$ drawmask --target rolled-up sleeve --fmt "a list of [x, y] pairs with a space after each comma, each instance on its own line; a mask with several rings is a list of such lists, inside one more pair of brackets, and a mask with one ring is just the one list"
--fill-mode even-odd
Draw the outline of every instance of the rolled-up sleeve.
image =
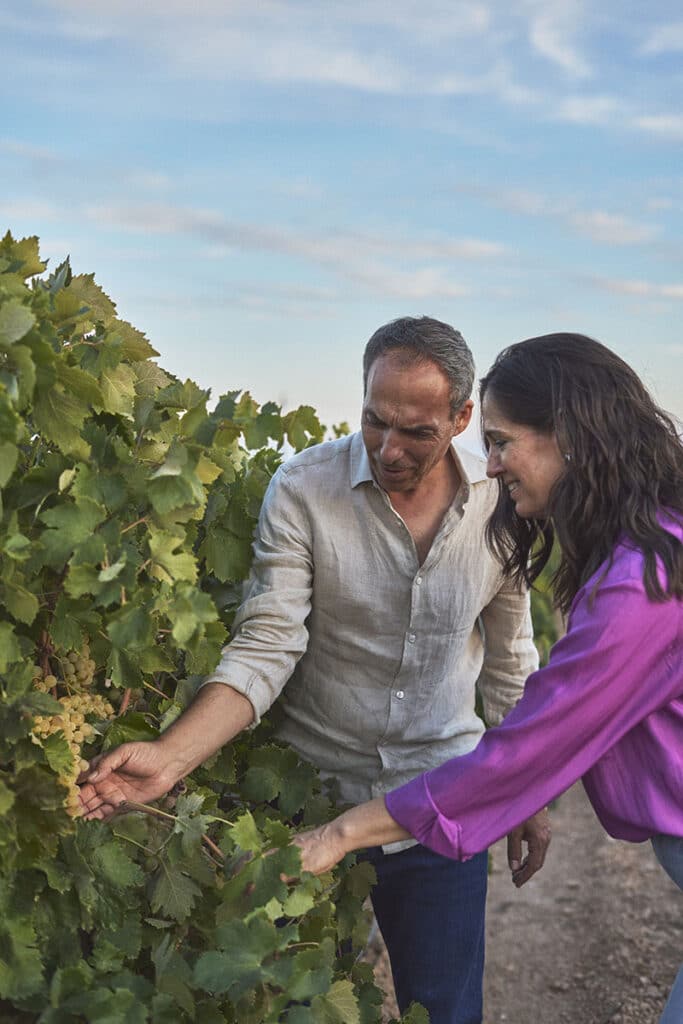
[[217, 670], [202, 683], [217, 682], [229, 685], [249, 699], [255, 710], [255, 725], [277, 698], [307, 647], [308, 635], [305, 623], [310, 611], [313, 573], [311, 549], [311, 528], [306, 511], [285, 467], [281, 467], [272, 479], [264, 498], [253, 546], [254, 556], [249, 578], [245, 584], [243, 600], [234, 620], [232, 640], [224, 649]]
[[[681, 602], [674, 600], [658, 603], [647, 600], [640, 580], [606, 581], [600, 586], [592, 609], [585, 595], [574, 608], [568, 634], [555, 645], [548, 665], [531, 675], [522, 698], [500, 726], [486, 733], [473, 753], [454, 759], [386, 795], [389, 813], [422, 844], [453, 859], [466, 859], [496, 841], [572, 785], [639, 724], [680, 697]], [[623, 778], [618, 780], [618, 791], [606, 794], [615, 808], [623, 810], [621, 821], [629, 823], [629, 811]], [[672, 763], [668, 774], [681, 772], [680, 748], [659, 750]], [[652, 789], [657, 772], [664, 778], [665, 768], [660, 764], [649, 781]], [[619, 829], [629, 839], [629, 824]], [[640, 808], [641, 822], [649, 810]], [[640, 789], [648, 790], [645, 778]], [[655, 808], [655, 796], [649, 802]]]
[[505, 581], [493, 599], [482, 611], [480, 617], [484, 631], [485, 643], [484, 661], [477, 684], [482, 700], [485, 720], [490, 726], [498, 725], [521, 698], [526, 678], [538, 668], [538, 655], [533, 639], [533, 628], [530, 611], [529, 595], [527, 591], [522, 592], [515, 584]]

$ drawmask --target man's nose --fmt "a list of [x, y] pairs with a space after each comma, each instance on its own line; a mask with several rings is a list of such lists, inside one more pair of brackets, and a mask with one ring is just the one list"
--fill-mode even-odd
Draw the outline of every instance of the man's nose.
[[394, 430], [387, 430], [383, 436], [380, 451], [380, 457], [384, 463], [389, 464], [396, 461], [402, 457], [403, 450], [400, 444], [400, 440]]

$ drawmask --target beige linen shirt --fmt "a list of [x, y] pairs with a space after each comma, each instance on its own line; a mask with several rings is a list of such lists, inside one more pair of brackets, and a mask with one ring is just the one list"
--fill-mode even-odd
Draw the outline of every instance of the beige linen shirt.
[[478, 682], [487, 721], [496, 725], [520, 697], [526, 677], [538, 666], [527, 597], [505, 581], [484, 540], [485, 526], [496, 500], [497, 485], [486, 478], [484, 460], [453, 443], [452, 451], [463, 481], [423, 564], [419, 565], [413, 538], [384, 491], [375, 483], [360, 433], [300, 452], [278, 469], [265, 496], [254, 545], [254, 563], [234, 625], [234, 636], [210, 680], [229, 684], [252, 702], [258, 720], [283, 691], [284, 722], [278, 736], [339, 783], [341, 798], [354, 804], [378, 795], [451, 758], [474, 749], [484, 729], [475, 711], [475, 687]]

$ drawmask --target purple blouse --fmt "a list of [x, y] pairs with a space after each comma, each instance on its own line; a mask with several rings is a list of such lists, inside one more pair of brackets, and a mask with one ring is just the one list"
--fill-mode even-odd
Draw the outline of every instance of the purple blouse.
[[[385, 795], [389, 814], [426, 847], [455, 859], [465, 860], [505, 835], [580, 779], [605, 830], [616, 838], [639, 842], [659, 833], [683, 836], [683, 685], [682, 642], [683, 601], [651, 602], [642, 582], [643, 553], [621, 543], [615, 550], [614, 561], [591, 603], [588, 596], [602, 569], [578, 592], [571, 607], [566, 635], [553, 648], [548, 665], [529, 676], [522, 699], [499, 727], [488, 730], [472, 753], [451, 760]], [[683, 528], [667, 520], [666, 528], [683, 540]]]

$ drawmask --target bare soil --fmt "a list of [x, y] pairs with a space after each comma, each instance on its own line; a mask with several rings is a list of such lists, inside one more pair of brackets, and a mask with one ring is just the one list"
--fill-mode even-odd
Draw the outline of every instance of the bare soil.
[[[553, 839], [544, 868], [519, 891], [510, 882], [504, 839], [493, 848], [488, 905], [484, 1024], [656, 1024], [683, 956], [683, 895], [661, 869], [649, 843], [631, 844], [611, 840], [602, 830], [579, 783], [560, 799], [552, 813]], [[384, 1021], [398, 1017], [386, 952], [378, 935], [370, 951], [378, 982], [385, 989]]]

